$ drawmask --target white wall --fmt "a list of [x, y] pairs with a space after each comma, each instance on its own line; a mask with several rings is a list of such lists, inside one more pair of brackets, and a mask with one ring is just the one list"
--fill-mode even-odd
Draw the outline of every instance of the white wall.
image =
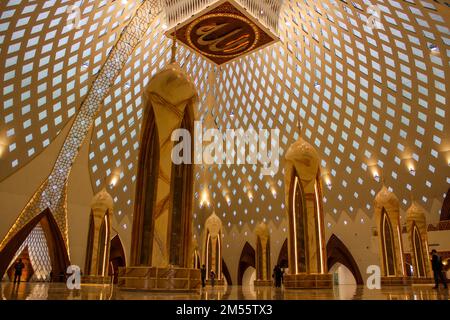
[[67, 202], [68, 225], [69, 247], [71, 263], [79, 266], [84, 272], [85, 258], [89, 226], [90, 206], [93, 196], [93, 191], [91, 185], [88, 159], [89, 149], [89, 139], [86, 139], [82, 146], [73, 166], [68, 181]]
[[3, 239], [35, 192], [42, 184], [50, 174], [53, 168], [55, 162], [73, 121], [69, 121], [63, 130], [52, 143], [31, 161], [22, 168], [4, 180], [0, 184], [0, 201], [1, 205], [0, 210], [1, 221], [0, 226], [0, 239]]

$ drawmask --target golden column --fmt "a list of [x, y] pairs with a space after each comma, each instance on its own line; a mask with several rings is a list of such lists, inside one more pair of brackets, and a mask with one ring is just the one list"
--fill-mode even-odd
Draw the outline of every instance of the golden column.
[[100, 192], [95, 195], [91, 203], [91, 208], [87, 246], [85, 268], [85, 274], [91, 276], [94, 282], [94, 277], [108, 277], [109, 257], [110, 251], [111, 217], [113, 213], [113, 200], [111, 196], [104, 187]]
[[256, 240], [256, 270], [257, 278], [254, 283], [255, 286], [270, 286], [272, 283], [270, 276], [270, 270], [271, 266], [270, 259], [270, 237], [269, 230], [267, 226], [263, 221], [255, 228]]
[[203, 259], [207, 272], [207, 279], [210, 280], [210, 273], [212, 270], [215, 274], [215, 279], [219, 285], [223, 284], [222, 271], [222, 223], [219, 217], [218, 217], [214, 211], [208, 218], [205, 223], [205, 229], [204, 248], [203, 250], [204, 254]]
[[303, 139], [300, 131], [300, 138], [290, 146], [285, 157], [285, 193], [289, 226], [288, 244], [289, 270], [284, 282], [286, 288], [332, 288], [332, 276], [328, 274], [326, 262], [326, 251], [324, 233], [324, 222], [322, 200], [322, 193], [319, 168], [320, 158], [315, 148]]
[[196, 290], [201, 286], [200, 271], [191, 267], [192, 242], [193, 167], [192, 163], [194, 123], [194, 107], [198, 100], [197, 90], [193, 82], [175, 61], [176, 47], [175, 41], [172, 50], [172, 62], [151, 79], [146, 90], [146, 106], [142, 123], [135, 203], [131, 249], [131, 266], [119, 271], [119, 286], [126, 289], [183, 291]]
[[381, 283], [387, 285], [403, 285], [406, 283], [402, 240], [401, 235], [400, 214], [399, 201], [396, 195], [388, 190], [384, 184], [382, 188], [376, 196], [374, 202], [375, 214], [379, 239], [379, 244], [381, 267], [382, 274]]
[[419, 282], [418, 278], [427, 282], [431, 281], [432, 274], [431, 269], [429, 255], [426, 217], [426, 213], [425, 209], [412, 199], [412, 203], [406, 213], [406, 224], [408, 236], [410, 243], [414, 282]]

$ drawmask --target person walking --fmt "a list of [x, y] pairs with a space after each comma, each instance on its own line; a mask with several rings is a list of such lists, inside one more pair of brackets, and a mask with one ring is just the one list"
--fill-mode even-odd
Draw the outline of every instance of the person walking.
[[22, 259], [18, 259], [18, 260], [14, 266], [15, 271], [14, 280], [14, 285], [17, 281], [19, 283], [21, 282], [21, 278], [23, 270], [25, 267], [25, 266], [22, 261]]
[[432, 257], [432, 268], [434, 276], [435, 284], [434, 289], [438, 289], [439, 287], [439, 280], [441, 280], [443, 284], [445, 289], [447, 289], [446, 279], [445, 279], [443, 270], [443, 266], [441, 257], [437, 254], [437, 251], [433, 249], [431, 253]]
[[203, 289], [206, 285], [206, 271], [207, 273], [205, 265], [203, 263], [201, 270], [201, 277], [202, 287]]

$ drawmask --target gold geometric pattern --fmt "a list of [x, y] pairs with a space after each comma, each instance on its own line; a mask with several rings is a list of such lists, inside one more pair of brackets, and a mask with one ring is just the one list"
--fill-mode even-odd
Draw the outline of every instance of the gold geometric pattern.
[[[6, 0], [0, 2], [0, 66], [2, 70], [0, 85], [2, 96], [0, 104], [0, 158], [2, 169], [0, 173], [0, 181], [20, 169], [46, 148], [55, 138], [71, 118], [75, 116], [87, 94], [91, 85], [124, 28], [129, 22], [136, 7], [136, 2], [125, 5], [120, 1], [106, 3], [106, 1], [16, 1]], [[77, 24], [76, 10], [79, 6], [80, 20]]]
[[[410, 190], [420, 196], [421, 203], [430, 209], [435, 201], [442, 202], [442, 194], [450, 180], [449, 166], [450, 152], [446, 91], [449, 72], [448, 8], [438, 2], [426, 1], [403, 2], [397, 1], [374, 1], [380, 10], [378, 29], [370, 27], [371, 17], [378, 19], [376, 8], [363, 1], [323, 1], [319, 3], [290, 0], [285, 4], [280, 20], [280, 43], [217, 69], [217, 103], [211, 105], [206, 101], [210, 88], [207, 77], [214, 67], [187, 49], [179, 50], [178, 59], [195, 80], [202, 97], [198, 112], [201, 118], [211, 111], [219, 128], [280, 128], [281, 159], [289, 144], [298, 138], [296, 131], [298, 114], [301, 118], [305, 138], [318, 149], [322, 159], [321, 168], [323, 175], [325, 211], [337, 219], [343, 210], [353, 217], [359, 209], [373, 215], [372, 201], [380, 185], [373, 174], [383, 175], [387, 185], [399, 195], [402, 207], [407, 208]], [[112, 191], [119, 219], [132, 214], [133, 206], [140, 119], [142, 112], [142, 90], [149, 74], [153, 74], [167, 63], [169, 42], [161, 37], [162, 23], [154, 28], [148, 38], [157, 40], [159, 46], [138, 50], [128, 63], [129, 74], [114, 86], [118, 93], [107, 98], [104, 111], [97, 120], [91, 147], [90, 162], [95, 189], [100, 188], [104, 175], [120, 177]], [[282, 162], [279, 171], [274, 177], [261, 177], [257, 166], [196, 166], [196, 208], [194, 212], [195, 229], [198, 233], [210, 212], [200, 207], [204, 189], [228, 231], [234, 224], [240, 228], [247, 224], [253, 229], [261, 220], [272, 220], [278, 226], [284, 219]]]
[[34, 273], [31, 279], [33, 281], [41, 281], [48, 280], [52, 269], [51, 262], [48, 250], [48, 247], [46, 239], [45, 234], [40, 224], [38, 224], [30, 233], [26, 239], [20, 247], [11, 262], [11, 265], [14, 264], [19, 256], [27, 246], [30, 259]]
[[77, 115], [59, 154], [52, 172], [48, 178], [41, 186], [20, 214], [16, 221], [0, 245], [1, 250], [14, 235], [19, 230], [30, 220], [47, 208], [51, 210], [61, 231], [67, 248], [69, 248], [67, 222], [66, 200], [67, 181], [73, 164], [78, 154], [79, 149], [86, 137], [93, 123], [95, 115], [99, 112], [103, 100], [122, 69], [129, 56], [140, 41], [153, 20], [159, 12], [158, 1], [145, 1], [138, 8], [131, 20], [110, 52], [108, 58], [100, 70], [87, 95]]
[[[388, 186], [398, 195], [403, 209], [408, 205], [409, 194], [412, 190], [421, 204], [429, 211], [440, 203], [450, 181], [450, 136], [448, 120], [449, 38], [450, 11], [443, 1], [419, 0], [404, 1], [330, 0], [317, 2], [288, 0], [283, 7], [279, 25], [281, 42], [216, 70], [217, 80], [216, 103], [209, 103], [206, 98], [212, 89], [208, 77], [215, 67], [191, 51], [180, 48], [177, 60], [193, 78], [201, 95], [197, 111], [198, 118], [203, 119], [207, 112], [212, 113], [219, 129], [245, 127], [280, 128], [281, 160], [288, 146], [298, 138], [296, 131], [298, 114], [301, 118], [305, 138], [320, 152], [324, 186], [324, 210], [336, 218], [344, 210], [352, 217], [360, 209], [371, 215], [373, 198], [380, 187], [373, 174], [382, 175]], [[145, 86], [151, 77], [168, 62], [170, 41], [163, 37], [164, 24], [161, 17], [146, 33], [134, 52], [127, 55], [125, 66], [114, 80], [112, 88], [100, 96], [104, 106], [96, 119], [90, 148], [89, 161], [94, 191], [100, 191], [105, 176], [119, 180], [110, 192], [114, 198], [117, 218], [132, 215], [141, 119]], [[198, 166], [195, 173], [196, 185], [195, 230], [199, 230], [210, 212], [199, 206], [205, 190], [227, 232], [234, 224], [240, 228], [248, 224], [252, 228], [265, 219], [280, 224], [285, 214], [283, 196], [282, 169], [273, 177], [260, 176], [259, 168], [251, 165], [219, 166]], [[3, 103], [0, 107], [2, 121], [0, 131], [2, 144], [9, 129], [15, 129], [16, 149], [3, 152], [1, 180], [29, 160], [27, 143], [33, 143], [37, 155], [47, 139], [52, 139], [69, 117], [61, 114], [61, 123], [42, 136], [35, 120], [27, 127], [28, 113], [21, 115], [22, 109], [6, 107]], [[34, 17], [27, 26], [38, 24], [36, 16], [45, 12], [42, 2], [20, 1], [3, 1], [0, 17], [0, 43], [6, 44], [5, 31], [10, 35], [16, 26], [22, 18]], [[118, 13], [120, 1], [104, 1], [87, 26], [86, 30], [98, 30], [102, 25], [122, 20], [108, 19], [109, 9]], [[14, 95], [21, 98], [13, 102], [21, 104], [28, 93], [20, 87], [27, 77], [21, 70], [1, 88], [5, 97], [12, 94], [7, 87], [14, 81]], [[38, 119], [40, 110], [47, 109], [47, 121], [54, 121], [52, 100], [48, 97], [44, 107], [30, 106], [33, 119]], [[61, 95], [66, 99], [75, 93], [74, 107], [80, 108], [82, 92], [80, 88], [65, 92], [61, 86]], [[50, 60], [44, 69], [57, 70], [59, 60]], [[11, 47], [8, 57], [13, 57], [14, 49], [26, 53], [25, 45]], [[57, 176], [57, 189], [62, 191], [66, 176]], [[13, 43], [32, 39], [30, 33], [19, 34], [13, 36], [24, 39]], [[51, 26], [52, 15], [43, 15], [44, 26]], [[16, 158], [19, 164], [4, 174], [3, 168], [9, 167]], [[23, 142], [30, 130], [34, 130], [32, 142]], [[68, 74], [70, 65], [63, 62], [61, 73]], [[7, 72], [26, 64], [8, 64]], [[67, 146], [76, 155], [79, 142]], [[65, 41], [61, 32], [55, 34], [55, 41]], [[40, 98], [38, 88], [31, 92], [33, 99]], [[100, 61], [90, 63], [88, 70], [101, 65]], [[85, 5], [97, 8], [94, 1], [85, 1]], [[112, 34], [107, 30], [102, 46]], [[7, 122], [5, 118], [12, 113], [15, 119]], [[0, 59], [6, 59], [3, 44]], [[17, 13], [8, 13], [8, 9], [15, 9]], [[62, 192], [52, 198], [61, 199]], [[85, 84], [95, 79], [89, 76]], [[36, 52], [36, 57], [45, 58]]]

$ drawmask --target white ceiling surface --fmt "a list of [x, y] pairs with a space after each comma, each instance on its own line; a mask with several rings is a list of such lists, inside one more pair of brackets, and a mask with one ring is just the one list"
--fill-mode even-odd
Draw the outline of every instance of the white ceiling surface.
[[[280, 43], [224, 66], [217, 73], [216, 89], [217, 103], [210, 103], [212, 64], [182, 46], [178, 53], [178, 61], [197, 84], [200, 98], [197, 114], [200, 119], [209, 111], [213, 113], [220, 128], [280, 128], [281, 159], [291, 143], [297, 139], [296, 122], [300, 114], [305, 138], [315, 145], [321, 156], [326, 212], [334, 217], [345, 211], [352, 217], [360, 208], [371, 215], [373, 198], [382, 185], [372, 177], [376, 169], [401, 200], [403, 210], [409, 205], [410, 189], [425, 208], [431, 209], [436, 201], [441, 202], [450, 184], [450, 144], [447, 84], [449, 78], [450, 36], [450, 8], [435, 1], [371, 1], [381, 9], [380, 30], [366, 27], [369, 1], [293, 1], [286, 1], [280, 20]], [[10, 1], [0, 2], [0, 63], [2, 67], [0, 147], [0, 181], [20, 168], [43, 150], [80, 106], [96, 74], [139, 1], [82, 1], [83, 23], [80, 30], [65, 31], [67, 8], [73, 1]], [[164, 37], [163, 21], [157, 18], [115, 82], [96, 121], [91, 140], [89, 160], [92, 183], [97, 192], [103, 187], [104, 176], [119, 179], [110, 191], [114, 198], [116, 219], [133, 214], [134, 190], [144, 89], [153, 74], [170, 60], [170, 41]], [[226, 226], [255, 225], [264, 219], [280, 224], [284, 214], [284, 193], [282, 168], [274, 177], [260, 177], [260, 168], [252, 165], [230, 166], [196, 167], [196, 196], [194, 210], [196, 229], [203, 224], [208, 210], [200, 210], [200, 198], [207, 196]], [[413, 166], [416, 173], [409, 173], [409, 166]], [[330, 180], [331, 187], [324, 186]]]

